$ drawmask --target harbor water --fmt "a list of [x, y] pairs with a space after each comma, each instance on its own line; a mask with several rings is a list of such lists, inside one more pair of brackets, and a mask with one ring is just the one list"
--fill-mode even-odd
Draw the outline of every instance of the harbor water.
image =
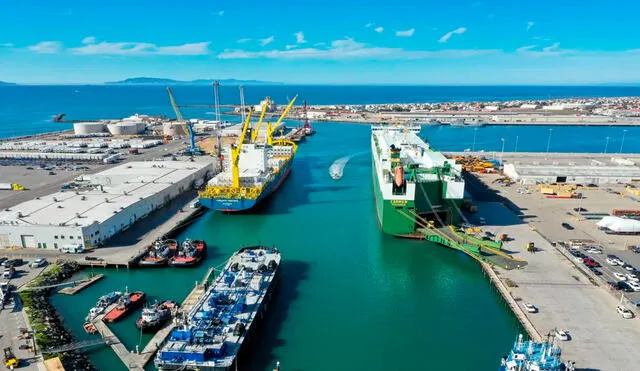
[[[423, 370], [427, 364], [429, 369], [492, 369], [498, 366], [500, 358], [521, 329], [517, 321], [486, 279], [477, 263], [465, 255], [423, 242], [403, 240], [381, 235], [377, 224], [371, 187], [370, 156], [354, 156], [348, 163], [340, 180], [332, 180], [327, 170], [336, 158], [368, 150], [370, 129], [365, 125], [317, 124], [318, 134], [301, 145], [290, 177], [269, 201], [251, 214], [231, 215], [209, 212], [179, 237], [204, 238], [209, 244], [209, 254], [203, 265], [194, 269], [105, 270], [106, 278], [75, 296], [56, 295], [52, 299], [67, 324], [79, 339], [89, 338], [82, 330], [83, 317], [100, 295], [113, 290], [143, 290], [152, 298], [182, 300], [209, 267], [221, 265], [240, 246], [259, 243], [276, 245], [283, 253], [282, 276], [270, 313], [263, 322], [258, 336], [252, 344], [252, 358], [239, 366], [241, 370], [268, 370], [278, 359], [286, 370], [323, 370], [329, 367], [338, 370]], [[129, 349], [143, 348], [150, 337], [136, 331], [132, 316], [112, 327]], [[91, 360], [101, 369], [114, 369], [122, 365], [109, 348], [90, 352]], [[463, 348], [466, 357], [458, 357]]]

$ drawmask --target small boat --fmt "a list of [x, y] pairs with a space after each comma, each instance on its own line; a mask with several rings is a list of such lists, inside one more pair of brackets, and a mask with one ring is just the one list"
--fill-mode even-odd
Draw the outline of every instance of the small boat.
[[85, 331], [90, 334], [94, 334], [97, 333], [97, 329], [95, 325], [91, 322], [85, 322], [83, 326]]
[[342, 178], [344, 170], [344, 168], [349, 160], [351, 158], [347, 156], [348, 157], [343, 157], [337, 160], [330, 166], [329, 171], [330, 176], [334, 179], [337, 180]]
[[464, 127], [465, 125], [465, 119], [461, 118], [455, 118], [450, 121], [450, 126], [453, 127]]
[[160, 329], [172, 316], [174, 311], [178, 309], [179, 305], [176, 301], [164, 301], [160, 303], [156, 302], [155, 306], [143, 308], [141, 316], [136, 321], [136, 327], [143, 332], [154, 332]]
[[118, 300], [122, 296], [122, 292], [112, 292], [105, 295], [101, 296], [94, 307], [90, 309], [89, 313], [85, 319], [86, 322], [90, 322], [94, 320], [98, 316], [103, 313], [104, 310], [110, 305]]
[[205, 241], [201, 240], [194, 240], [186, 239], [178, 249], [176, 254], [169, 259], [169, 266], [180, 266], [178, 267], [193, 266], [199, 264], [203, 259], [206, 254], [206, 245]]
[[168, 261], [175, 253], [177, 249], [178, 244], [176, 240], [170, 239], [165, 240], [159, 239], [152, 244], [149, 249], [147, 253], [137, 262], [140, 267], [157, 267], [166, 265]]
[[119, 299], [116, 307], [110, 311], [105, 315], [103, 320], [106, 322], [115, 322], [120, 320], [133, 311], [141, 307], [144, 303], [146, 299], [146, 293], [139, 291], [130, 293], [126, 293]]

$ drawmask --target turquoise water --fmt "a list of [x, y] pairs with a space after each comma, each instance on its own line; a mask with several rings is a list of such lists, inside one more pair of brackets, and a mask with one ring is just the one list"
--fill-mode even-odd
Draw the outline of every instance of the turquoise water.
[[[511, 346], [520, 326], [486, 279], [477, 263], [465, 255], [423, 242], [403, 240], [381, 235], [377, 224], [372, 193], [368, 126], [347, 124], [317, 124], [318, 134], [300, 146], [290, 178], [266, 205], [248, 215], [227, 215], [209, 212], [183, 233], [182, 237], [203, 238], [208, 241], [210, 254], [204, 264], [194, 269], [126, 270], [106, 269], [106, 278], [75, 296], [54, 296], [52, 300], [77, 338], [90, 338], [82, 329], [83, 317], [100, 295], [113, 290], [143, 290], [154, 298], [182, 300], [210, 266], [218, 266], [241, 246], [260, 242], [277, 246], [283, 253], [282, 276], [271, 312], [262, 325], [260, 334], [252, 346], [252, 358], [239, 366], [240, 370], [269, 370], [279, 359], [283, 370], [440, 370], [488, 370], [497, 368], [501, 357]], [[150, 338], [137, 333], [133, 316], [112, 327], [130, 350], [140, 343], [142, 348]], [[125, 369], [109, 348], [90, 353], [91, 360], [102, 370]], [[330, 178], [328, 168], [335, 159], [355, 154], [345, 167], [343, 179], [337, 181]]]

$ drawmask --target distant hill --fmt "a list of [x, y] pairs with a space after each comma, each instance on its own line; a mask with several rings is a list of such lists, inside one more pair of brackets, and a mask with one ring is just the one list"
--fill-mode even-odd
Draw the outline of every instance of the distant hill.
[[[210, 85], [217, 80], [211, 79], [201, 79], [185, 81], [163, 78], [139, 77], [129, 78], [124, 80], [113, 82], [107, 82], [104, 84], [115, 85]], [[220, 79], [219, 81], [221, 85], [278, 85], [283, 84], [278, 82], [271, 82], [252, 80]]]
[[14, 83], [7, 82], [1, 81], [0, 81], [0, 85], [17, 85]]

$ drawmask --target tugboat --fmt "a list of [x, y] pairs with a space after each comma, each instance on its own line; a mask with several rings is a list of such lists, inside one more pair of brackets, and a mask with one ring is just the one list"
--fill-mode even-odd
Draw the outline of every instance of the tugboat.
[[153, 243], [146, 254], [142, 258], [137, 264], [141, 267], [157, 267], [166, 265], [168, 261], [175, 253], [177, 249], [178, 244], [176, 240], [170, 239], [167, 240], [159, 239]]
[[99, 315], [110, 305], [118, 300], [122, 296], [122, 292], [112, 292], [105, 295], [101, 296], [94, 307], [90, 309], [89, 313], [85, 319], [86, 322], [91, 322]]
[[530, 341], [523, 341], [523, 335], [520, 333], [509, 354], [503, 357], [499, 371], [575, 371], [575, 362], [570, 361], [564, 362], [561, 361], [561, 351], [556, 343], [555, 338], [550, 334], [546, 341], [538, 342]]
[[153, 307], [147, 307], [143, 308], [141, 316], [136, 320], [136, 327], [143, 332], [154, 332], [160, 329], [172, 316], [172, 312], [178, 308], [179, 304], [174, 301], [164, 301], [160, 303], [156, 303]]
[[179, 266], [177, 267], [193, 266], [199, 264], [203, 259], [206, 254], [206, 245], [205, 241], [201, 240], [194, 240], [186, 239], [179, 248], [177, 252], [173, 257], [169, 259], [169, 266]]
[[103, 320], [106, 322], [115, 322], [120, 320], [133, 311], [137, 309], [143, 305], [146, 299], [146, 293], [139, 291], [134, 292], [130, 293], [125, 292], [125, 295], [120, 298], [116, 307], [110, 311], [104, 316]]

